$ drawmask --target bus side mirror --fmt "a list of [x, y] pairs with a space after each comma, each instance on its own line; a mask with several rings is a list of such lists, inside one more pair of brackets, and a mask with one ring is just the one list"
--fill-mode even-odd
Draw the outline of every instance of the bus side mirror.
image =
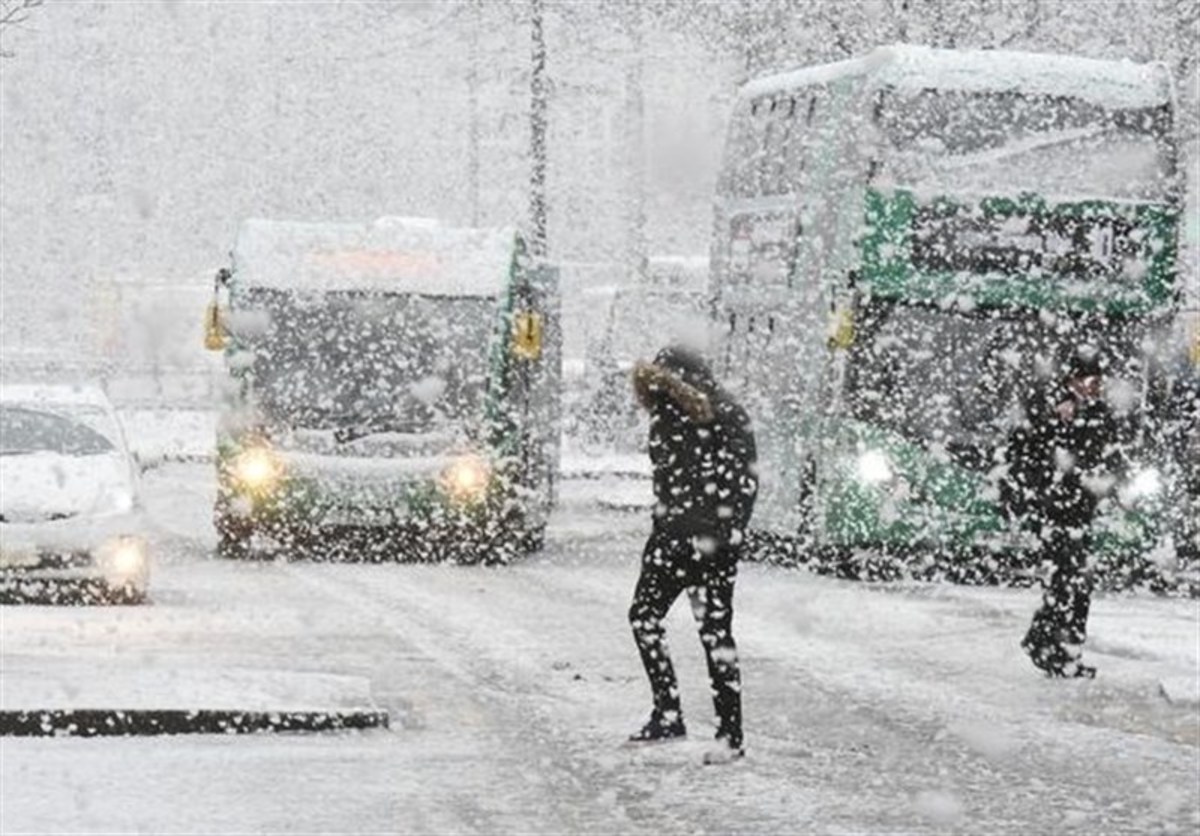
[[207, 306], [205, 314], [205, 329], [204, 346], [207, 351], [221, 351], [227, 346], [227, 332], [222, 311], [215, 297]]
[[531, 310], [523, 310], [515, 313], [513, 320], [512, 339], [512, 346], [514, 354], [519, 358], [526, 360], [536, 360], [541, 356], [543, 335], [543, 318], [539, 312]]

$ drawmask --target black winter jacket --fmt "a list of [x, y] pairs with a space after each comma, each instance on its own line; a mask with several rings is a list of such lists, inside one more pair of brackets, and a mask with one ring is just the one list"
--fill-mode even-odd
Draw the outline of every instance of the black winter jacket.
[[1004, 503], [1009, 510], [1028, 518], [1037, 525], [1043, 523], [1076, 528], [1090, 525], [1095, 515], [1099, 499], [1097, 487], [1105, 476], [1113, 476], [1120, 465], [1117, 425], [1108, 406], [1102, 400], [1086, 403], [1076, 401], [1074, 417], [1067, 422], [1057, 414], [1056, 406], [1072, 396], [1064, 387], [1036, 387], [1025, 403], [1025, 423], [1010, 434], [1007, 452], [1008, 477], [1004, 485]]
[[656, 527], [681, 536], [710, 536], [722, 543], [740, 544], [752, 514], [758, 488], [755, 439], [747, 412], [716, 383], [703, 359], [677, 349], [666, 349], [634, 378], [639, 399], [650, 411], [649, 451], [653, 467]]

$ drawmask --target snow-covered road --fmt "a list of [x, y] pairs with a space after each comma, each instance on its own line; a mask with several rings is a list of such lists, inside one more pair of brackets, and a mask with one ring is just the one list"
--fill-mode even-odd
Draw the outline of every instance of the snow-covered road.
[[501, 569], [409, 565], [231, 564], [207, 559], [207, 470], [176, 465], [155, 475], [149, 488], [169, 546], [154, 581], [153, 604], [139, 609], [3, 607], [0, 631], [6, 702], [18, 697], [22, 678], [86, 695], [94, 682], [161, 682], [164, 701], [219, 691], [229, 671], [366, 677], [375, 701], [393, 713], [392, 730], [331, 735], [0, 740], [0, 828], [4, 833], [481, 832], [895, 833], [1192, 832], [1200, 825], [1200, 726], [1195, 705], [1170, 705], [1157, 693], [1160, 680], [1194, 682], [1200, 674], [1200, 619], [1196, 602], [1137, 597], [1104, 597], [1095, 602], [1090, 649], [1101, 675], [1096, 681], [1045, 681], [1030, 668], [1015, 645], [1036, 602], [1033, 591], [924, 586], [865, 586], [759, 565], [742, 566], [735, 620], [744, 664], [748, 758], [729, 768], [700, 766], [710, 715], [702, 658], [685, 602], [669, 623], [693, 740], [646, 750], [625, 750], [619, 742], [642, 721], [649, 699], [625, 620], [644, 524], [639, 517], [569, 506], [554, 526], [546, 552], [519, 565]]

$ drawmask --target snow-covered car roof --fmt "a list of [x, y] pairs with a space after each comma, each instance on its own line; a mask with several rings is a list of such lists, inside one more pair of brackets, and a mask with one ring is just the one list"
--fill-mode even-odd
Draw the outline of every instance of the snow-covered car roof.
[[29, 383], [25, 384], [0, 384], [0, 403], [64, 408], [75, 407], [87, 407], [110, 411], [112, 407], [109, 398], [98, 385], [89, 383], [75, 384], [60, 384]]
[[1127, 108], [1162, 105], [1170, 100], [1169, 76], [1161, 63], [1138, 64], [1127, 60], [1115, 61], [1049, 54], [991, 50], [952, 50], [899, 44], [879, 47], [862, 56], [843, 61], [766, 76], [748, 82], [740, 89], [740, 98], [751, 99], [765, 94], [825, 83], [847, 76], [867, 76], [872, 84], [912, 90], [943, 89], [978, 91], [1020, 90], [1038, 94], [1076, 98], [1112, 107]]
[[249, 219], [241, 226], [233, 255], [236, 281], [250, 286], [308, 290], [372, 290], [440, 296], [494, 297], [501, 293], [506, 285], [517, 239], [512, 228], [461, 228], [448, 226], [430, 218], [384, 217], [370, 223], [318, 223]]

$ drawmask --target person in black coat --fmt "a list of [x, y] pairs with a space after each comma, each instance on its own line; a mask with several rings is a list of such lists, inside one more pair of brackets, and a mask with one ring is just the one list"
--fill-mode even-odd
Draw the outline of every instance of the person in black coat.
[[1091, 530], [1101, 494], [1119, 464], [1117, 424], [1102, 397], [1103, 368], [1095, 353], [1082, 349], [1073, 357], [1059, 385], [1034, 387], [1024, 404], [1025, 422], [1010, 436], [1005, 505], [1026, 520], [1027, 526], [1041, 537], [1040, 562], [1053, 568], [1042, 602], [1021, 645], [1036, 666], [1052, 677], [1095, 676], [1095, 669], [1080, 662], [1090, 606], [1091, 580], [1087, 568]]
[[1176, 357], [1166, 398], [1163, 442], [1173, 466], [1175, 478], [1172, 524], [1178, 558], [1181, 564], [1200, 564], [1200, 341], [1191, 351], [1196, 352], [1195, 359], [1185, 356]]
[[649, 721], [630, 741], [656, 742], [686, 735], [675, 675], [665, 641], [662, 620], [681, 592], [688, 588], [705, 652], [717, 718], [719, 747], [710, 759], [739, 757], [743, 751], [740, 680], [736, 646], [732, 632], [734, 581], [757, 491], [755, 440], [747, 413], [716, 382], [702, 357], [673, 346], [660, 352], [652, 364], [638, 363], [633, 376], [637, 398], [650, 414], [649, 451], [653, 467], [654, 510], [652, 532], [645, 547], [629, 619], [651, 687], [654, 705]]

